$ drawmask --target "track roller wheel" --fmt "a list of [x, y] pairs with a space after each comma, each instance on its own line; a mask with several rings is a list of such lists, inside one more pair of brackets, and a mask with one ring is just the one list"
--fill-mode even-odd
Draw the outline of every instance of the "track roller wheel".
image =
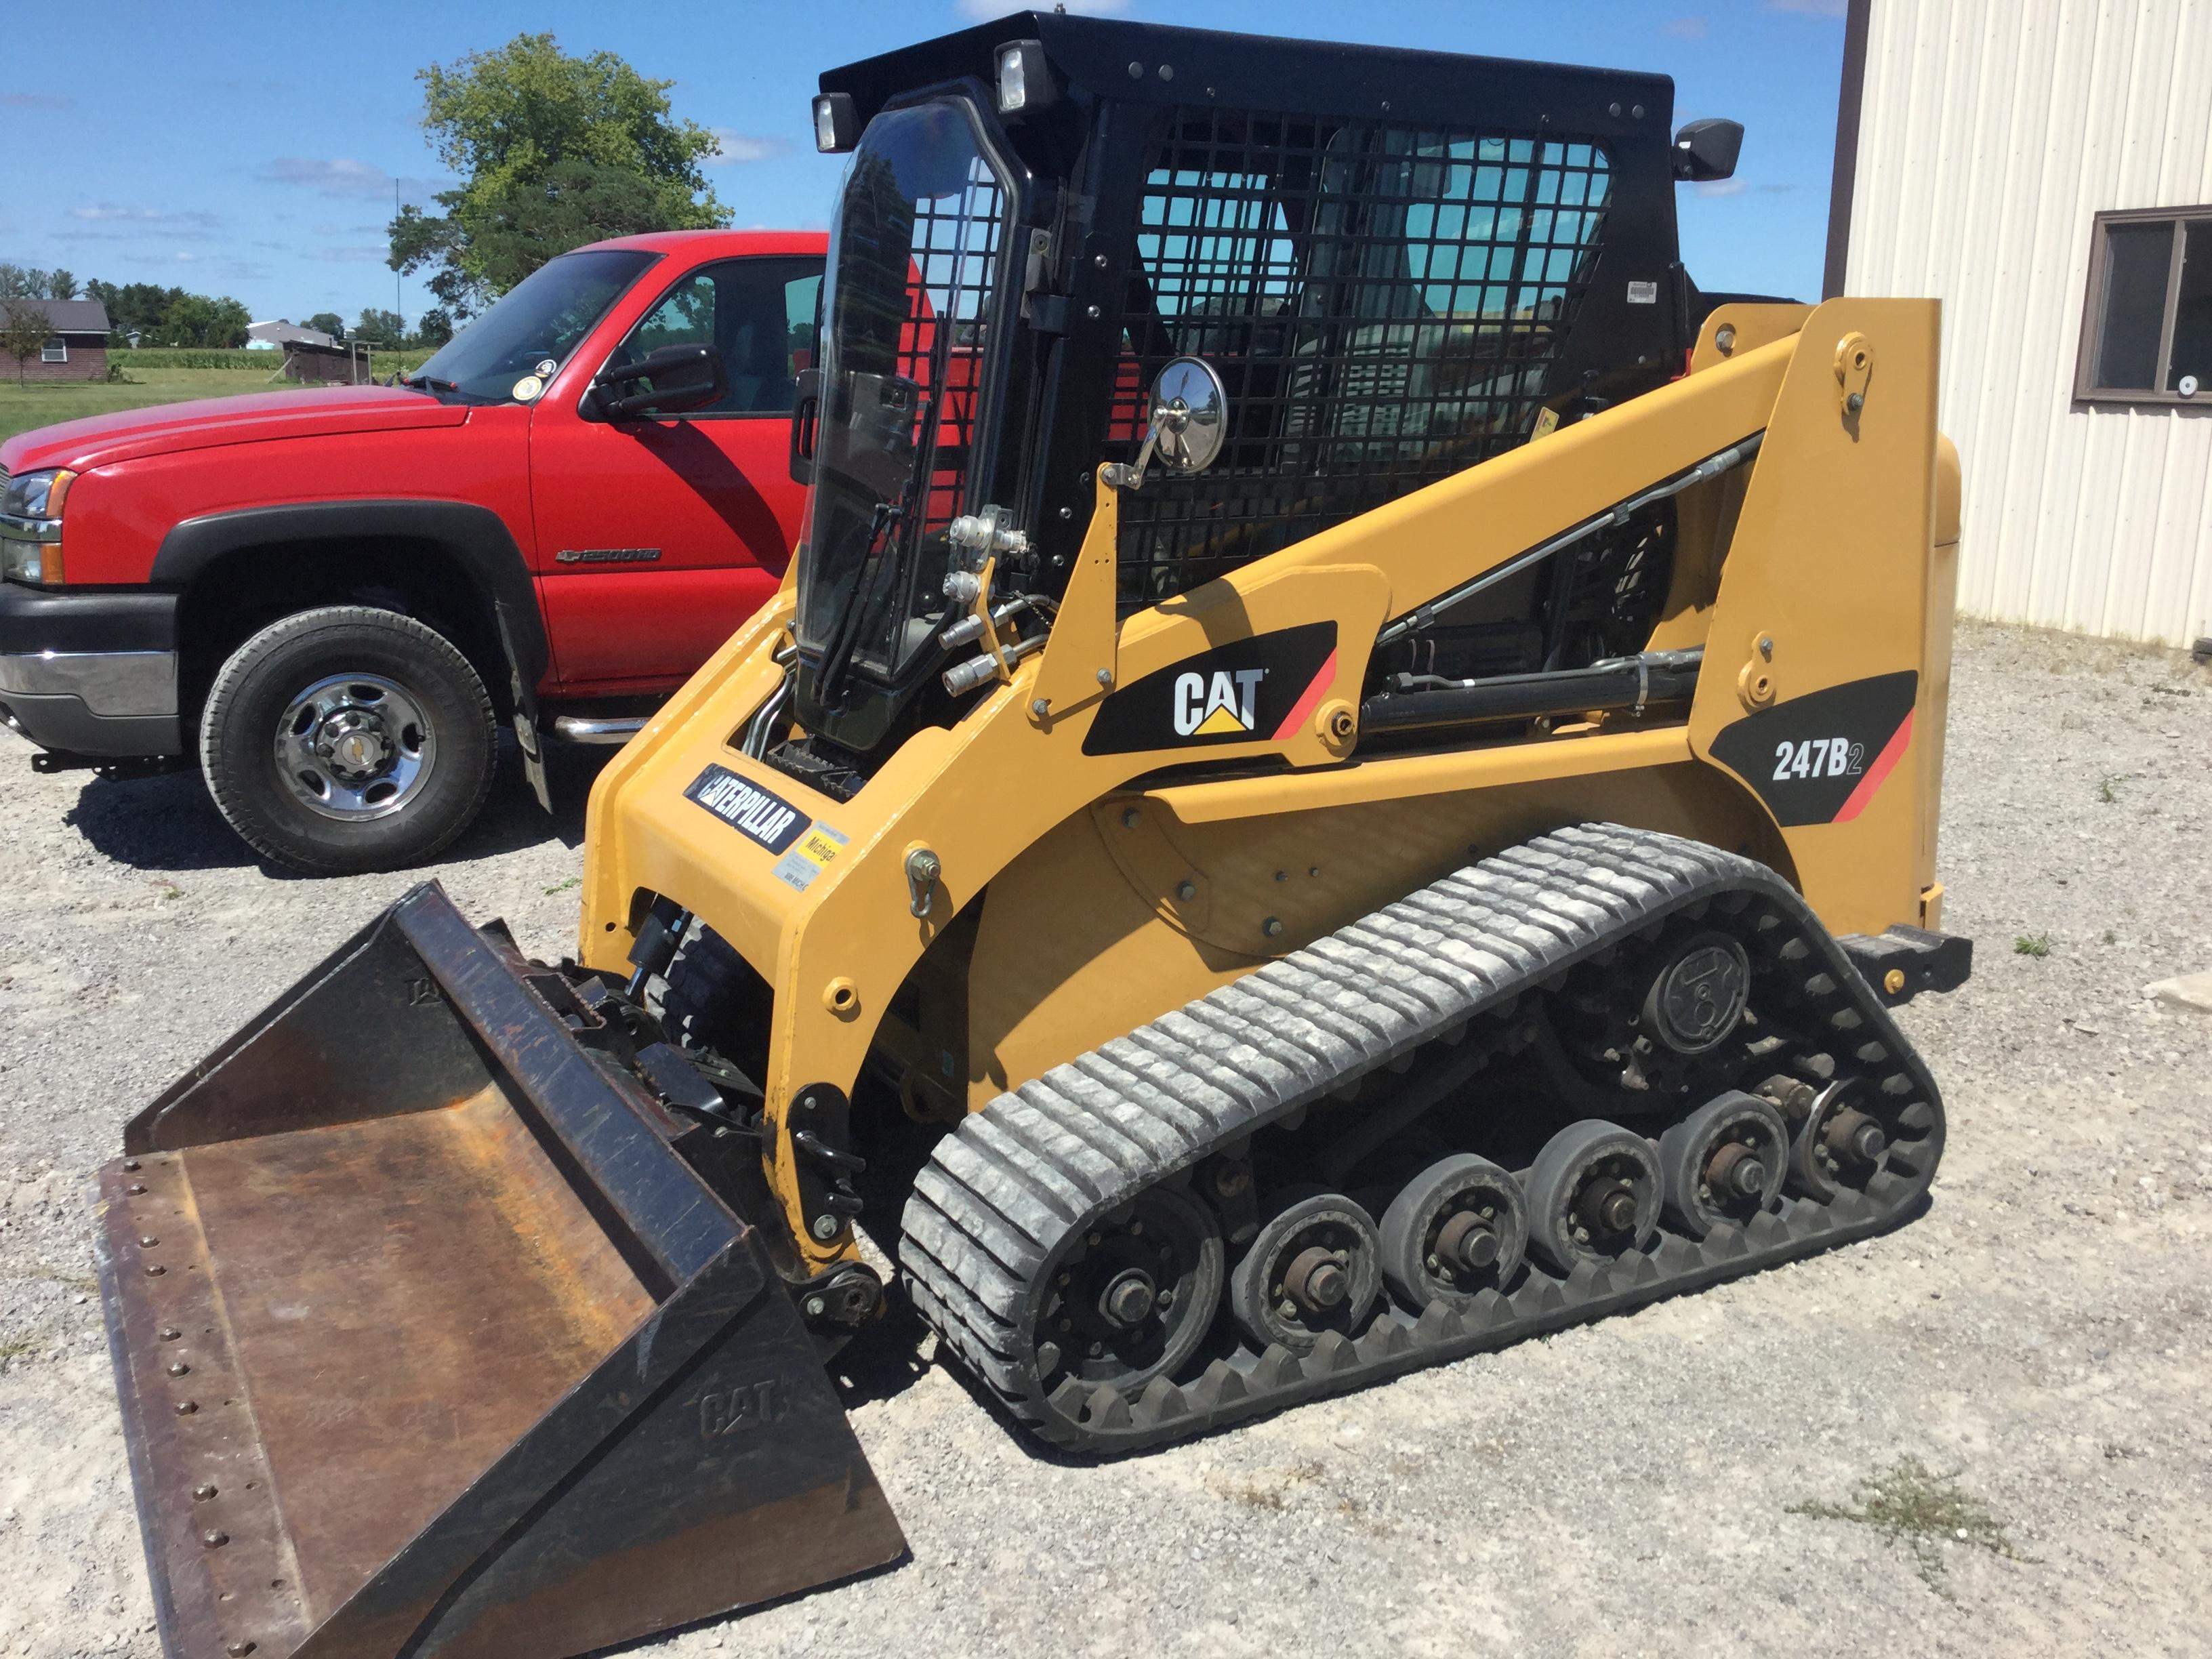
[[1645, 1138], [1604, 1120], [1586, 1118], [1556, 1133], [1539, 1153], [1527, 1181], [1530, 1250], [1558, 1271], [1567, 1273], [1583, 1258], [1607, 1259], [1644, 1246], [1656, 1231], [1661, 1211], [1662, 1177], [1656, 1154]]
[[1051, 1268], [1034, 1332], [1036, 1372], [1048, 1388], [1058, 1377], [1071, 1376], [1091, 1387], [1106, 1383], [1133, 1395], [1155, 1376], [1175, 1372], [1193, 1355], [1216, 1314], [1224, 1282], [1225, 1250], [1218, 1222], [1207, 1206], [1186, 1190], [1154, 1186], [1075, 1237]]
[[1382, 1273], [1395, 1296], [1416, 1313], [1437, 1300], [1455, 1307], [1466, 1306], [1480, 1290], [1504, 1286], [1520, 1268], [1528, 1240], [1528, 1208], [1519, 1185], [1507, 1172], [1482, 1158], [1462, 1153], [1444, 1158], [1419, 1172], [1390, 1202], [1380, 1222]]
[[1702, 1238], [1722, 1222], [1747, 1223], [1778, 1197], [1789, 1161], [1790, 1139], [1781, 1115], [1769, 1102], [1732, 1091], [1701, 1106], [1660, 1136], [1659, 1158], [1665, 1181], [1664, 1214], [1669, 1222], [1691, 1237]]
[[1237, 1322], [1257, 1346], [1277, 1344], [1293, 1352], [1307, 1352], [1328, 1330], [1355, 1335], [1371, 1310], [1380, 1288], [1380, 1241], [1376, 1224], [1364, 1206], [1338, 1193], [1311, 1193], [1288, 1204], [1261, 1228], [1230, 1277], [1230, 1303]]
[[1834, 1200], [1844, 1188], [1864, 1189], [1882, 1170], [1888, 1160], [1893, 1133], [1884, 1121], [1866, 1109], [1869, 1093], [1856, 1079], [1831, 1083], [1816, 1096], [1804, 1119], [1796, 1127], [1788, 1173], [1792, 1189], [1823, 1203]]

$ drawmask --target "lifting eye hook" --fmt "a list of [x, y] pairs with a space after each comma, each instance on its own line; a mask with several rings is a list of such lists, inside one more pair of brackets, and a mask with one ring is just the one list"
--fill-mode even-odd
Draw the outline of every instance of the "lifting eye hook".
[[941, 861], [934, 852], [927, 847], [916, 847], [907, 854], [904, 867], [909, 890], [910, 913], [916, 920], [926, 919], [933, 908], [934, 887], [942, 875]]

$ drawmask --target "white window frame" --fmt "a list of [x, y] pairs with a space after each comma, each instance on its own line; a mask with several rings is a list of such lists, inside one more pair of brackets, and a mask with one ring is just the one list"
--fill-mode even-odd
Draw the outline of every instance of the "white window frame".
[[41, 362], [46, 363], [65, 363], [69, 361], [67, 342], [63, 337], [57, 335], [46, 342], [41, 348]]

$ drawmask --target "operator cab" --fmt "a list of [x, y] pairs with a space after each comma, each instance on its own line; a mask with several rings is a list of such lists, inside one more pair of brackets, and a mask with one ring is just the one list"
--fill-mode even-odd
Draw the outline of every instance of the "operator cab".
[[[848, 794], [917, 726], [949, 722], [999, 677], [975, 645], [978, 583], [1011, 659], [1041, 645], [1089, 520], [1101, 460], [1121, 469], [1119, 561], [1122, 611], [1164, 603], [1233, 569], [1674, 377], [1705, 309], [1678, 259], [1672, 183], [1731, 170], [1741, 128], [1703, 121], [1674, 134], [1667, 77], [1394, 49], [1332, 46], [1030, 11], [825, 73], [814, 108], [818, 146], [852, 155], [836, 203], [817, 372], [802, 388], [793, 467], [811, 484], [798, 575], [796, 714], [807, 736], [767, 757], [830, 794]], [[1586, 554], [1413, 641], [1376, 667], [1459, 672], [1534, 671], [1639, 649], [1666, 588], [1671, 508], [1613, 535], [1601, 560]], [[1172, 364], [1182, 398], [1154, 396]]]

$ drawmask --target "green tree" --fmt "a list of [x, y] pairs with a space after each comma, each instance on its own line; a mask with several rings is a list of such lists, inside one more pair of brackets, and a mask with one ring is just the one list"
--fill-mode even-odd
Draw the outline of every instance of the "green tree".
[[398, 313], [386, 309], [363, 308], [352, 331], [354, 338], [374, 342], [379, 345], [394, 347], [404, 344], [406, 339], [406, 330]]
[[235, 348], [244, 346], [252, 317], [241, 303], [229, 297], [217, 298], [179, 291], [166, 310], [159, 328], [160, 343], [168, 346], [201, 348]]
[[302, 326], [327, 333], [336, 341], [343, 343], [346, 337], [346, 329], [342, 319], [336, 313], [325, 311], [318, 313], [305, 319]]
[[15, 359], [20, 385], [25, 383], [27, 362], [40, 353], [52, 330], [45, 312], [18, 297], [10, 297], [0, 303], [0, 354]]
[[672, 116], [666, 81], [648, 79], [611, 52], [574, 58], [559, 51], [551, 33], [524, 33], [495, 51], [470, 54], [449, 67], [433, 64], [417, 76], [425, 88], [424, 127], [440, 159], [465, 182], [435, 198], [441, 213], [406, 206], [390, 223], [390, 266], [404, 272], [427, 271], [426, 284], [451, 316], [466, 318], [549, 259], [583, 241], [651, 230], [708, 228], [730, 221], [700, 168], [718, 143], [707, 128]]
[[423, 345], [434, 348], [441, 347], [452, 338], [455, 330], [451, 316], [443, 308], [433, 307], [422, 313], [417, 322], [416, 338]]
[[25, 267], [10, 263], [0, 263], [0, 300], [41, 298], [47, 297], [46, 290], [51, 274], [43, 270]]
[[78, 297], [79, 286], [72, 272], [62, 268], [57, 268], [48, 274], [46, 297], [61, 301], [73, 300]]

